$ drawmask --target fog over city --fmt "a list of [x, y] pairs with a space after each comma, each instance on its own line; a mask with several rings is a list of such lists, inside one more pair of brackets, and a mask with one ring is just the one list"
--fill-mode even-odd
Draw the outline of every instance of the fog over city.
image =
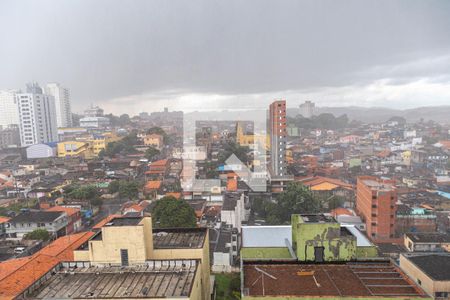
[[345, 6], [337, 1], [104, 1], [2, 1], [0, 3], [0, 35], [2, 39], [0, 50], [0, 89], [24, 89], [25, 82], [60, 82], [71, 88], [73, 111], [80, 112], [89, 104], [94, 103], [115, 114], [160, 110], [164, 107], [184, 111], [241, 108], [265, 109], [274, 98], [286, 98], [292, 108], [309, 99], [314, 100], [318, 106], [378, 106], [402, 109], [415, 107], [449, 105], [450, 95], [450, 1], [346, 1]]

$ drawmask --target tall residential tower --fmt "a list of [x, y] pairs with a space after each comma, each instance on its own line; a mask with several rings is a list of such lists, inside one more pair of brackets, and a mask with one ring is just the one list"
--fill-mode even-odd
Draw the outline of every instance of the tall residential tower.
[[305, 101], [304, 103], [299, 106], [300, 111], [299, 111], [302, 116], [306, 118], [311, 118], [315, 113], [315, 103], [310, 101]]
[[58, 83], [48, 83], [45, 88], [45, 93], [54, 97], [55, 101], [56, 116], [57, 122], [57, 127], [72, 127], [72, 118], [70, 98], [70, 92], [68, 88], [63, 87]]
[[10, 90], [6, 91], [0, 91], [0, 126], [6, 127], [10, 125], [19, 125], [19, 118], [18, 107], [16, 99], [16, 95], [17, 91]]
[[273, 176], [282, 176], [286, 175], [286, 138], [287, 134], [286, 127], [286, 101], [284, 100], [274, 101], [270, 106], [269, 113], [269, 130], [270, 134], [271, 156], [271, 170]]
[[32, 84], [28, 84], [26, 93], [16, 93], [16, 99], [18, 103], [19, 119], [19, 125], [21, 141], [21, 146], [27, 146], [40, 143], [44, 143], [57, 141], [57, 127], [54, 97], [44, 94], [41, 87], [38, 84], [34, 83]]

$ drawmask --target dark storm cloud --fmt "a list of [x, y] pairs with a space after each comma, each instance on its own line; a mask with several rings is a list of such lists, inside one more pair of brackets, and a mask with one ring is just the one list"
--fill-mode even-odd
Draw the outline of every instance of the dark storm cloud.
[[92, 102], [108, 103], [112, 99], [128, 99], [137, 105], [163, 93], [168, 100], [174, 95], [195, 94], [237, 95], [278, 93], [335, 87], [340, 88], [358, 85], [369, 85], [378, 80], [386, 79], [403, 83], [415, 80], [441, 78], [448, 83], [449, 65], [435, 63], [439, 59], [447, 59], [450, 52], [450, 1], [211, 1], [0, 1], [0, 88], [20, 88], [28, 81], [59, 81], [71, 88], [76, 108]]

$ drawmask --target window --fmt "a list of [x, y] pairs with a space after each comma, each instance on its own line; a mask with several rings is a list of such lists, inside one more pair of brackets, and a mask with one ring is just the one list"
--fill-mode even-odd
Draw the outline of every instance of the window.
[[371, 226], [377, 226], [377, 225], [374, 221], [373, 223], [372, 221]]
[[421, 280], [419, 279], [417, 279], [417, 282], [420, 286], [421, 284]]
[[450, 294], [448, 293], [450, 292], [435, 292], [435, 298], [448, 298]]
[[127, 266], [129, 265], [128, 250], [129, 249], [120, 249], [121, 261], [121, 265], [123, 266]]

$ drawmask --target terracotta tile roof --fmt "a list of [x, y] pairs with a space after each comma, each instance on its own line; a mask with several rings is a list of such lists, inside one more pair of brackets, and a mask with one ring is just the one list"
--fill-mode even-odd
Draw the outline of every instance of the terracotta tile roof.
[[156, 180], [158, 181], [148, 181], [145, 186], [144, 189], [147, 190], [155, 190], [160, 188], [162, 184], [162, 181]]
[[164, 160], [160, 160], [150, 163], [150, 165], [148, 166], [152, 167], [159, 166], [166, 166], [168, 161], [167, 159], [162, 159]]
[[124, 211], [130, 211], [132, 210], [136, 212], [140, 212], [144, 210], [146, 208], [142, 206], [141, 206], [138, 204], [134, 204], [124, 209]]
[[346, 183], [338, 179], [331, 178], [327, 177], [317, 176], [315, 177], [307, 178], [300, 180], [303, 184], [307, 186], [312, 187], [326, 183], [330, 184], [332, 184], [328, 187], [332, 189], [337, 186], [348, 189], [353, 189], [353, 185], [348, 183]]
[[181, 193], [177, 192], [169, 192], [164, 195], [166, 196], [171, 196], [177, 199], [180, 199], [181, 197]]
[[227, 191], [237, 191], [238, 182], [236, 178], [228, 178], [227, 183]]
[[32, 259], [31, 255], [30, 257], [18, 258], [5, 261], [0, 263], [0, 281], [7, 276], [16, 270], [20, 267], [28, 262]]
[[25, 264], [21, 266], [13, 272], [4, 278], [0, 282], [0, 299], [12, 299], [17, 296], [25, 290], [37, 280], [44, 275], [54, 267], [60, 262], [57, 258], [45, 255], [38, 255], [32, 258]]
[[49, 211], [61, 211], [66, 212], [68, 216], [71, 216], [79, 212], [80, 210], [76, 208], [71, 207], [55, 206], [48, 209], [46, 210]]
[[440, 145], [441, 143], [443, 147], [447, 149], [450, 149], [450, 140], [443, 140], [439, 141]]
[[73, 250], [77, 248], [90, 238], [94, 233], [90, 231], [88, 232], [83, 232], [71, 235], [69, 235], [59, 238], [52, 243], [42, 249], [38, 253], [56, 257], [61, 258], [61, 261], [73, 261]]
[[122, 217], [122, 215], [116, 214], [112, 214], [114, 215], [109, 215], [105, 218], [99, 222], [94, 226], [93, 225], [93, 229], [99, 229], [112, 220], [112, 219]]
[[4, 223], [10, 220], [10, 218], [6, 217], [0, 216], [0, 224]]
[[354, 213], [347, 209], [343, 208], [337, 208], [333, 210], [329, 213], [334, 217], [336, 217], [342, 215], [354, 216]]
[[59, 263], [63, 261], [73, 261], [73, 251], [90, 238], [95, 233], [91, 232], [85, 232], [59, 238], [32, 256], [24, 258], [10, 260], [6, 262], [0, 263], [0, 299], [12, 299], [21, 293], [37, 280], [48, 272]]

